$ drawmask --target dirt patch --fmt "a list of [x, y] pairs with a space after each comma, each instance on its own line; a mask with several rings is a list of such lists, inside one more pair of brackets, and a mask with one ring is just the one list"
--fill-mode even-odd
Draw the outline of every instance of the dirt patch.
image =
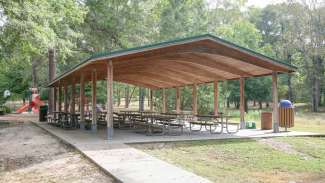
[[290, 145], [290, 144], [283, 142], [275, 140], [272, 138], [264, 138], [266, 139], [261, 139], [257, 141], [260, 143], [265, 144], [271, 147], [276, 150], [277, 150], [290, 154], [298, 155], [302, 157], [303, 159], [307, 160], [313, 158], [308, 155], [300, 152], [299, 152]]
[[107, 175], [73, 149], [63, 144], [51, 136], [41, 129], [28, 122], [21, 123], [13, 122], [8, 126], [0, 129], [0, 182], [80, 182], [113, 182], [113, 179]]
[[282, 172], [278, 171], [268, 172], [261, 172], [255, 171], [257, 172], [253, 172], [252, 175], [254, 177], [258, 180], [260, 180], [265, 183], [275, 183], [273, 182], [280, 183], [323, 183], [325, 176], [319, 174], [313, 173], [305, 173], [299, 172], [301, 173], [291, 172]]
[[7, 114], [3, 116], [0, 116], [0, 121], [8, 121], [12, 122], [21, 123], [30, 121], [37, 120], [39, 116], [37, 114], [29, 113], [25, 114]]
[[172, 149], [177, 147], [176, 143], [162, 142], [158, 142], [154, 143], [146, 143], [132, 144], [128, 144], [131, 146], [138, 149], [147, 150], [164, 149]]

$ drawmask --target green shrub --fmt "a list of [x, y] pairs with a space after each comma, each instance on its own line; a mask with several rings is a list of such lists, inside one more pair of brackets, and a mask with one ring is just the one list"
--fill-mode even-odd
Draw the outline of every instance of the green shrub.
[[40, 99], [43, 100], [48, 100], [48, 92], [49, 92], [48, 88], [41, 88], [40, 91]]
[[3, 115], [7, 113], [11, 113], [11, 109], [7, 106], [0, 106], [0, 115]]
[[2, 107], [4, 108], [4, 112], [7, 113], [11, 113], [11, 109], [7, 106]]

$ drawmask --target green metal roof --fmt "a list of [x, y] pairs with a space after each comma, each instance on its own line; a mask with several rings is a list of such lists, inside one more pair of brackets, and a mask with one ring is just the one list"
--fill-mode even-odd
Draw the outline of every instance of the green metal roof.
[[66, 75], [81, 65], [86, 63], [90, 61], [93, 61], [100, 58], [111, 57], [113, 57], [117, 55], [135, 51], [142, 51], [146, 49], [151, 48], [153, 49], [157, 47], [163, 46], [167, 46], [188, 41], [194, 41], [200, 39], [211, 39], [217, 42], [225, 44], [225, 45], [233, 47], [246, 52], [252, 55], [253, 55], [266, 59], [275, 63], [275, 64], [279, 64], [284, 66], [294, 71], [298, 68], [294, 66], [287, 63], [283, 61], [278, 60], [262, 54], [255, 51], [238, 45], [210, 34], [204, 34], [202, 35], [201, 35], [189, 37], [178, 39], [171, 40], [158, 43], [150, 44], [142, 46], [125, 49], [121, 50], [111, 51], [112, 52], [106, 51], [98, 52], [85, 59], [78, 64], [67, 71], [63, 73], [57, 77], [51, 82], [50, 81], [49, 86]]

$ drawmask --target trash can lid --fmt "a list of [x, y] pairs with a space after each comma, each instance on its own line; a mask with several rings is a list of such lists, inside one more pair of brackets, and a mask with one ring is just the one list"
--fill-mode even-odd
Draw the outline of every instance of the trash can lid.
[[292, 101], [286, 100], [281, 100], [279, 105], [281, 106], [279, 107], [286, 108], [293, 108], [293, 106], [291, 102]]

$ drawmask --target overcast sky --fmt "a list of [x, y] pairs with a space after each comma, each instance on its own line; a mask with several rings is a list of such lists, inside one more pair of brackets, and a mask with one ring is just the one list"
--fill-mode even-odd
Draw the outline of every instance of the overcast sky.
[[269, 4], [274, 4], [283, 2], [285, 0], [248, 0], [248, 5], [255, 5], [255, 6], [263, 8], [264, 7]]

